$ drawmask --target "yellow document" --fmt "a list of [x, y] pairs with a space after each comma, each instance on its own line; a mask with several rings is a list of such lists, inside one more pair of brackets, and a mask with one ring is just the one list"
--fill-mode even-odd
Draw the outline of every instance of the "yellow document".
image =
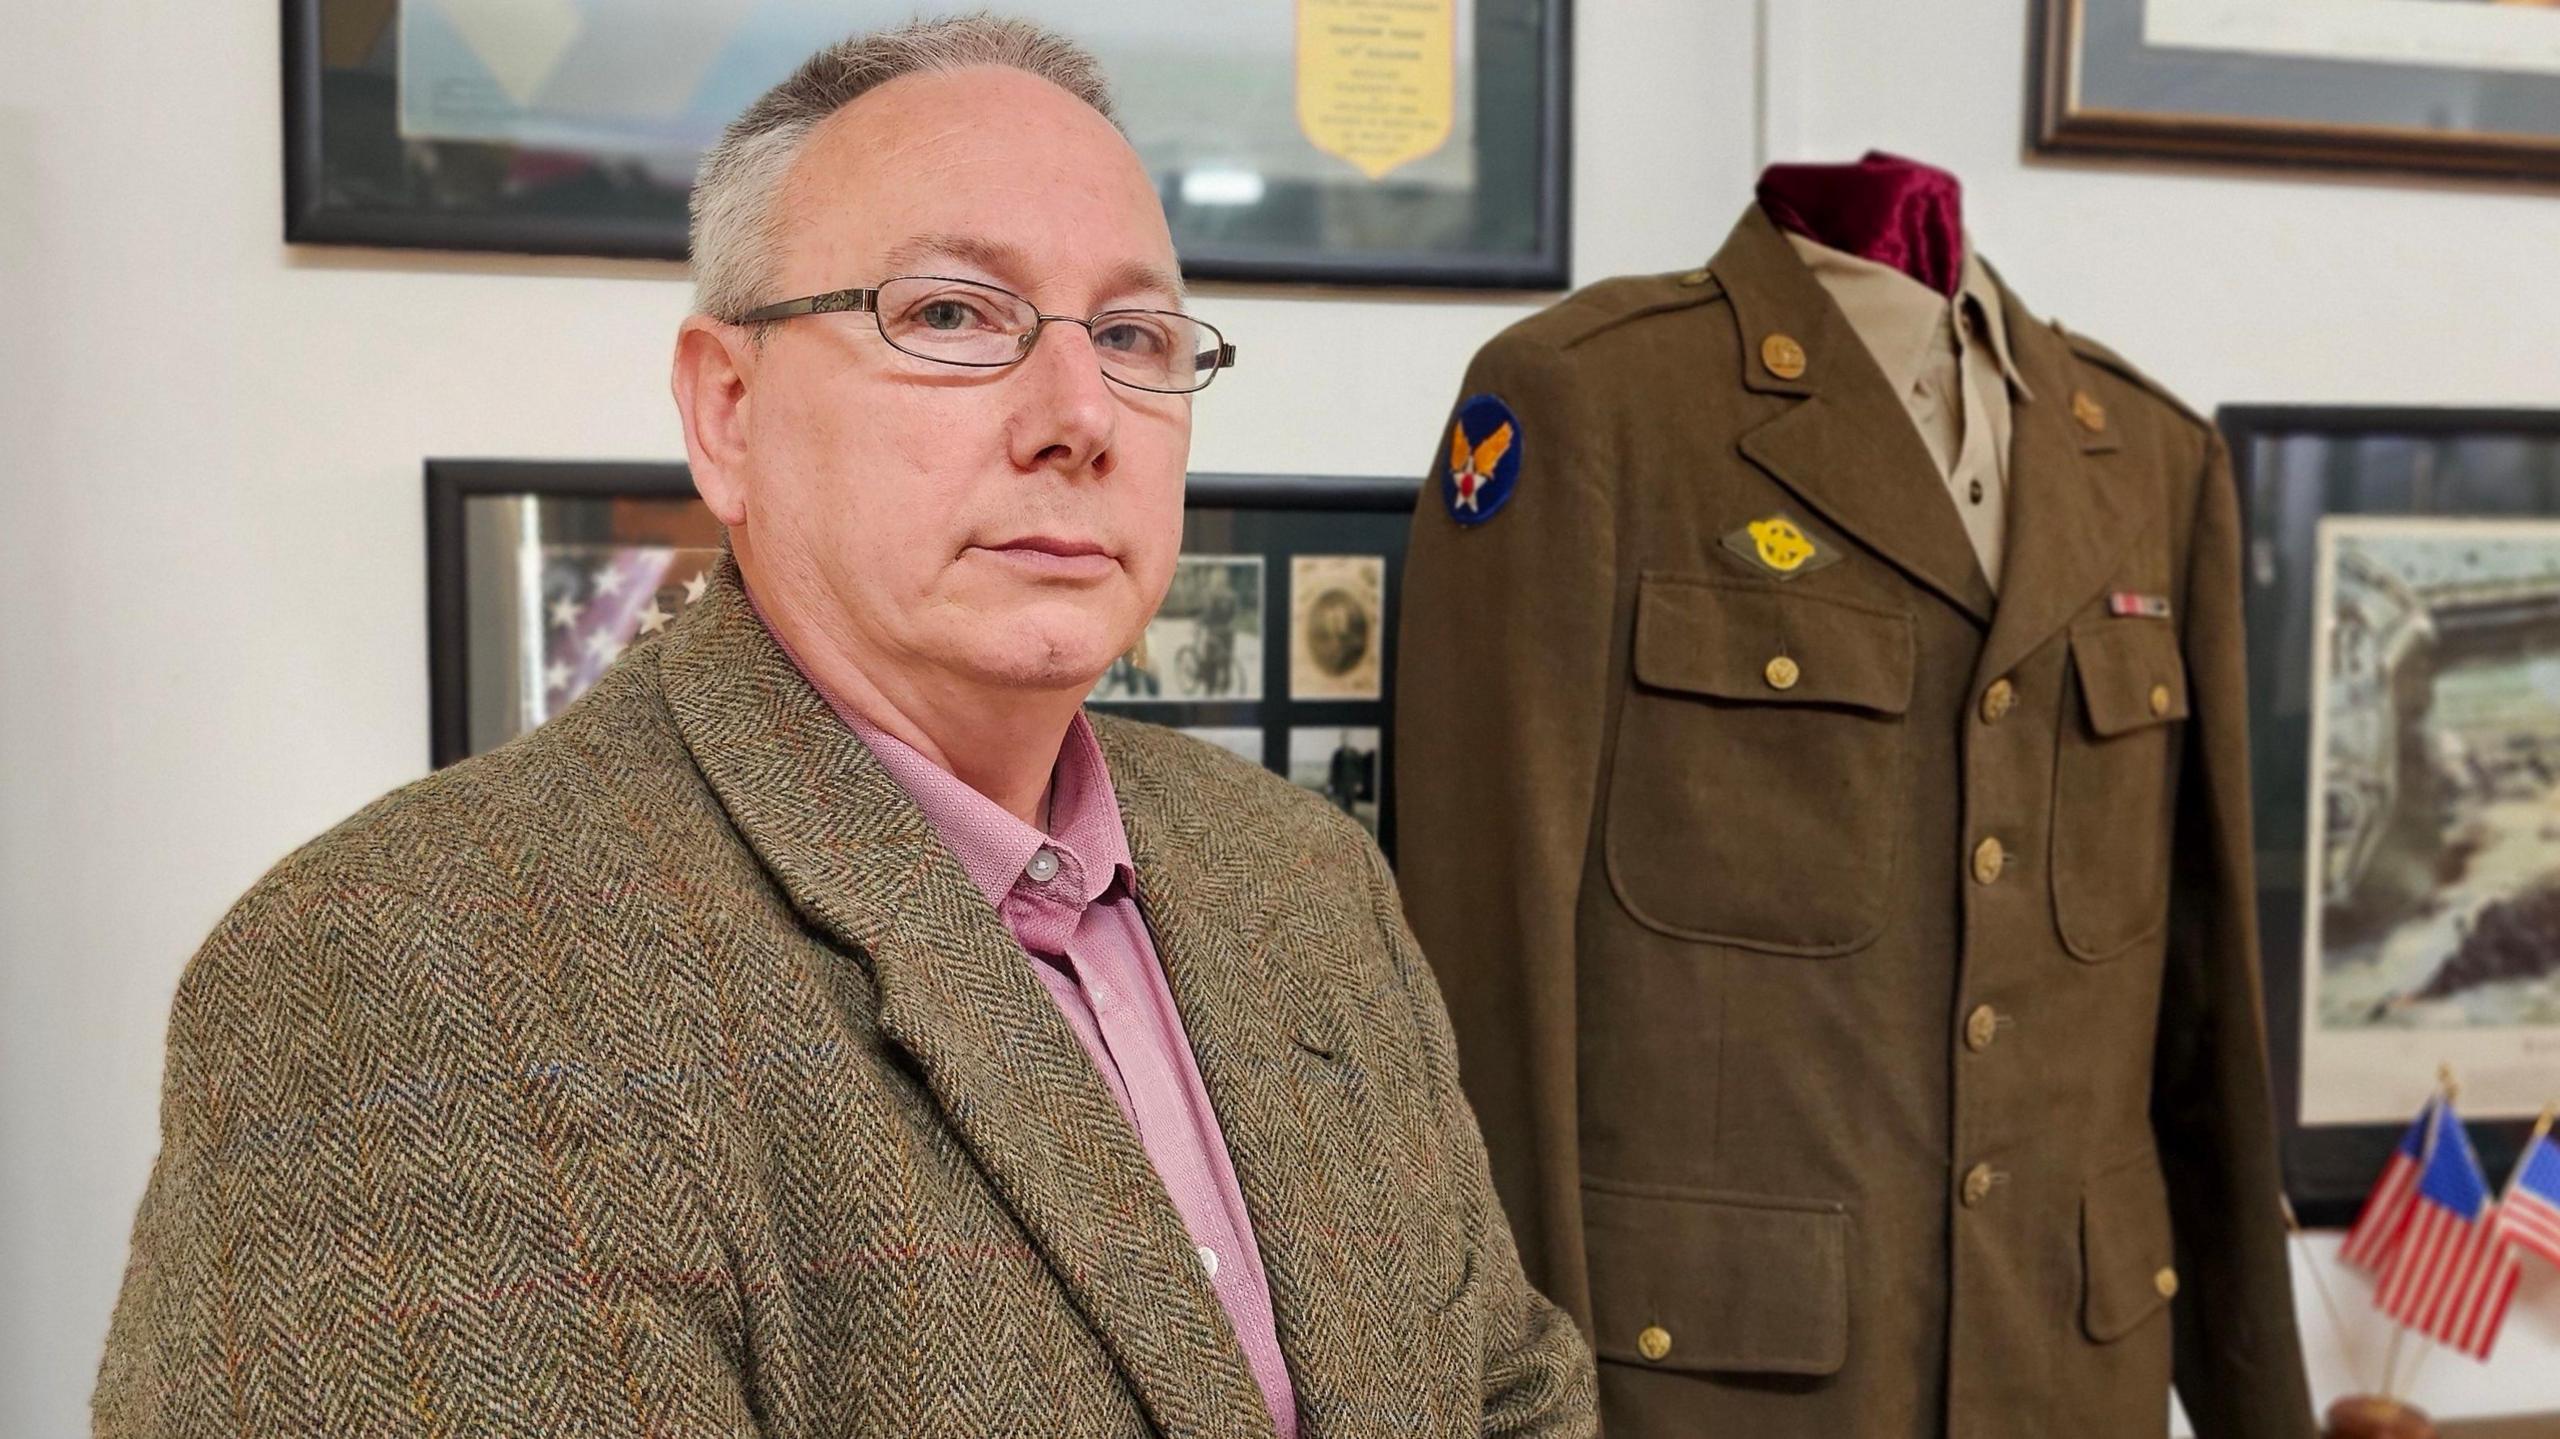
[[1453, 119], [1457, 0], [1297, 0], [1297, 114], [1302, 131], [1318, 149], [1348, 161], [1373, 180], [1437, 150], [1450, 136]]

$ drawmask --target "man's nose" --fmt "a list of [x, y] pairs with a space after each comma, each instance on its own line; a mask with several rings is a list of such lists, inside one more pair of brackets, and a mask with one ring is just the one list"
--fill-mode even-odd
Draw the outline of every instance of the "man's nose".
[[1051, 320], [1035, 333], [1030, 354], [1020, 363], [1016, 383], [1022, 409], [1016, 420], [1016, 463], [1025, 469], [1052, 467], [1071, 475], [1086, 472], [1102, 475], [1110, 470], [1119, 403], [1101, 370], [1099, 357], [1087, 328], [1073, 320]]

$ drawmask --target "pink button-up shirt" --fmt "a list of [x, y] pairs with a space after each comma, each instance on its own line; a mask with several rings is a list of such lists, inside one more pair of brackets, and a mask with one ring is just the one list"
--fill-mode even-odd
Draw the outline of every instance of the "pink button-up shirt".
[[1085, 716], [1074, 717], [1053, 770], [1048, 804], [1051, 833], [1043, 834], [838, 701], [811, 677], [811, 683], [920, 809], [1013, 934], [1133, 1128], [1190, 1236], [1211, 1288], [1227, 1314], [1281, 1439], [1296, 1439], [1295, 1395], [1277, 1340], [1267, 1278], [1235, 1172], [1169, 986], [1135, 897], [1135, 869], [1103, 754]]

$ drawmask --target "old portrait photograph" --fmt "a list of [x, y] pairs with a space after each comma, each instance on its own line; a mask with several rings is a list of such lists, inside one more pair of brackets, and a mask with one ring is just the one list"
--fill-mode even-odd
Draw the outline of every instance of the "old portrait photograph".
[[1382, 694], [1385, 560], [1379, 555], [1298, 555], [1291, 560], [1291, 697], [1298, 700], [1379, 698]]
[[[2560, 1053], [2560, 521], [2331, 516], [2320, 522], [2312, 782], [2310, 796], [2304, 1011], [2306, 1122], [2363, 1120], [2398, 1101], [2408, 1079], [2450, 1062], [2461, 1072], [2469, 1113], [2534, 1112]], [[2388, 1100], [2364, 1093], [2376, 1084], [2394, 1089]]]
[[1185, 555], [1181, 556], [1164, 601], [1135, 649], [1113, 664], [1088, 697], [1093, 703], [1257, 701], [1263, 697], [1264, 561], [1259, 555]]
[[1323, 795], [1329, 802], [1358, 819], [1373, 837], [1379, 832], [1380, 730], [1375, 727], [1318, 727], [1295, 728], [1290, 731], [1288, 775], [1295, 784]]

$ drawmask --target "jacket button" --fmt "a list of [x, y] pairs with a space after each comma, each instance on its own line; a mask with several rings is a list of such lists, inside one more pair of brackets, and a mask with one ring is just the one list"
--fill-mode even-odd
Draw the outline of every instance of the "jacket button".
[[1987, 724], [1997, 723], [2009, 713], [2015, 704], [2015, 688], [2010, 680], [2003, 678], [1994, 681], [1985, 691], [1980, 702], [1981, 719]]
[[1769, 660], [1764, 670], [1765, 679], [1772, 688], [1783, 691], [1791, 689], [1798, 683], [1801, 673], [1798, 663], [1789, 657], [1782, 655]]
[[1671, 1348], [1671, 1336], [1662, 1327], [1650, 1326], [1641, 1331], [1637, 1341], [1639, 1351], [1646, 1360], [1658, 1362], [1667, 1356]]
[[1980, 842], [1973, 854], [1972, 873], [1977, 882], [1986, 886], [1995, 883], [2000, 877], [2005, 866], [2006, 854], [1998, 838], [1987, 837]]
[[1970, 1014], [1965, 1025], [1964, 1036], [1967, 1046], [1977, 1053], [1987, 1050], [1996, 1038], [1999, 1016], [1992, 1006], [1987, 1004], [1976, 1007]]
[[2151, 689], [2148, 697], [2151, 713], [2156, 717], [2166, 716], [2170, 711], [2172, 704], [2172, 692], [2166, 684], [2156, 684]]
[[1987, 1164], [1977, 1164], [1968, 1171], [1962, 1182], [1961, 1194], [1962, 1202], [1969, 1207], [1980, 1205], [1989, 1197], [1998, 1179], [1995, 1171]]
[[1797, 379], [1806, 372], [1808, 356], [1798, 341], [1784, 333], [1773, 333], [1764, 338], [1761, 347], [1761, 356], [1764, 365], [1771, 374], [1783, 379]]
[[2179, 1278], [2173, 1267], [2161, 1267], [2154, 1276], [2155, 1289], [2163, 1299], [2174, 1299], [2179, 1290]]

